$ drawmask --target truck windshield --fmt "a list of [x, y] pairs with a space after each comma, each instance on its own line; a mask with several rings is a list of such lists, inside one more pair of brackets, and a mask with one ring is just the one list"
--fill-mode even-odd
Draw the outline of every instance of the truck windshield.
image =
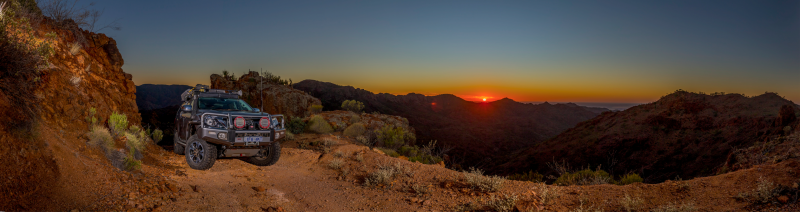
[[247, 103], [240, 99], [213, 98], [207, 97], [202, 97], [198, 99], [198, 105], [199, 109], [206, 109], [224, 111], [222, 110], [237, 111], [253, 111], [252, 107], [250, 107]]

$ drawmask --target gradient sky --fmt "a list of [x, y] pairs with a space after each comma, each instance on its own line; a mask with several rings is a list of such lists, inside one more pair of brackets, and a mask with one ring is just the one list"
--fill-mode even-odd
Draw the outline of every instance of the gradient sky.
[[733, 92], [752, 96], [772, 91], [800, 103], [800, 5], [800, 1], [528, 1], [391, 1], [371, 0], [366, 1], [129, 1], [97, 2], [94, 8], [104, 8], [106, 21], [121, 18], [122, 31], [103, 31], [116, 40], [125, 61], [124, 70], [132, 74], [135, 84], [208, 84], [210, 74], [227, 69], [239, 76], [247, 71], [264, 69], [295, 82], [312, 79], [361, 88], [377, 93], [405, 94], [412, 92], [430, 95], [449, 93], [471, 100], [487, 96], [490, 101], [505, 97], [520, 101], [583, 102], [651, 102], [678, 89], [699, 92]]

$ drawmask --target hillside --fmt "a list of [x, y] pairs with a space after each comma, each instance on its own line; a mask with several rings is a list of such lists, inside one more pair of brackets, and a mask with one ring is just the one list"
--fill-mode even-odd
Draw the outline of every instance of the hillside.
[[418, 142], [438, 141], [441, 148], [453, 147], [450, 153], [451, 163], [479, 167], [493, 171], [492, 167], [505, 160], [504, 156], [514, 151], [528, 147], [552, 137], [580, 122], [597, 116], [599, 110], [608, 111], [603, 109], [582, 107], [574, 104], [551, 104], [547, 103], [535, 105], [519, 103], [507, 98], [487, 103], [470, 102], [449, 94], [434, 96], [427, 96], [412, 93], [407, 95], [376, 94], [349, 86], [341, 86], [331, 83], [307, 80], [295, 84], [294, 88], [304, 91], [320, 99], [325, 110], [338, 110], [344, 100], [356, 100], [364, 103], [366, 112], [375, 112], [406, 117], [412, 127], [416, 129]]
[[[104, 35], [81, 30], [72, 22], [55, 23], [52, 19], [42, 17], [34, 1], [9, 1], [4, 10], [0, 43], [0, 143], [0, 152], [3, 156], [0, 160], [0, 210], [31, 210], [42, 202], [53, 204], [76, 203], [82, 198], [96, 199], [101, 196], [93, 191], [100, 189], [114, 189], [109, 185], [99, 185], [86, 179], [87, 174], [105, 176], [119, 176], [111, 169], [89, 169], [85, 166], [77, 166], [96, 156], [86, 145], [84, 137], [90, 123], [88, 117], [92, 108], [96, 109], [97, 123], [104, 123], [112, 112], [124, 113], [131, 122], [139, 122], [138, 110], [135, 101], [136, 88], [131, 75], [122, 71], [124, 61], [119, 52], [115, 40]], [[64, 202], [49, 202], [53, 199], [60, 199]]]
[[181, 104], [180, 95], [188, 89], [192, 88], [192, 86], [184, 85], [162, 85], [144, 84], [142, 85], [136, 86], [137, 93], [136, 94], [136, 103], [139, 110], [149, 110], [158, 109]]
[[678, 177], [685, 179], [716, 174], [731, 152], [736, 149], [749, 147], [756, 142], [762, 142], [782, 133], [785, 126], [797, 126], [797, 105], [773, 93], [768, 93], [754, 97], [746, 97], [738, 94], [716, 95], [707, 95], [679, 91], [666, 96], [655, 102], [634, 107], [621, 112], [607, 112], [581, 123], [553, 138], [515, 154], [516, 159], [501, 166], [500, 169], [518, 173], [531, 170], [546, 174], [554, 174], [554, 170], [546, 165], [554, 161], [566, 162], [574, 167], [600, 167], [617, 175], [629, 172], [640, 173], [646, 182], [660, 182]]

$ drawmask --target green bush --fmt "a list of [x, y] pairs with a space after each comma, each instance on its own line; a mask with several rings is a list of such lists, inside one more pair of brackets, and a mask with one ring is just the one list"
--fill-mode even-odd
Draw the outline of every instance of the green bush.
[[121, 114], [116, 112], [112, 112], [112, 114], [109, 119], [109, 126], [116, 137], [117, 136], [122, 136], [126, 129], [127, 129], [128, 123], [127, 118], [125, 114]]
[[564, 174], [557, 178], [554, 184], [559, 185], [565, 186], [572, 185], [593, 185], [606, 184], [614, 181], [613, 180], [610, 175], [606, 172], [602, 170], [598, 170], [594, 171], [588, 168], [583, 170], [573, 173], [568, 172]]
[[362, 123], [356, 123], [348, 127], [344, 130], [343, 135], [353, 137], [355, 137], [363, 135], [366, 131], [366, 129]]
[[631, 173], [624, 176], [619, 180], [618, 185], [625, 185], [638, 182], [643, 182], [643, 178], [641, 178], [638, 174], [634, 173]]
[[92, 125], [96, 125], [97, 121], [96, 116], [95, 118], [96, 112], [96, 108], [92, 107], [91, 107], [89, 111], [89, 115], [86, 117], [86, 121]]
[[317, 115], [311, 117], [308, 122], [308, 130], [311, 132], [321, 134], [326, 133], [330, 133], [334, 131], [330, 124], [321, 116]]
[[508, 179], [511, 180], [524, 181], [528, 181], [537, 183], [544, 182], [544, 177], [543, 175], [538, 173], [532, 170], [526, 173], [516, 174], [515, 174], [508, 176]]
[[131, 149], [139, 151], [143, 150], [144, 146], [144, 142], [143, 141], [138, 135], [130, 133], [124, 133], [124, 135], [127, 140], [126, 144], [129, 149]]
[[159, 130], [161, 129], [157, 129], [152, 133], [152, 137], [155, 143], [157, 143], [163, 139], [163, 131]]
[[354, 112], [359, 113], [363, 110], [364, 106], [365, 105], [361, 102], [354, 100], [346, 100], [342, 103], [341, 108], [345, 110]]
[[403, 145], [408, 141], [412, 142], [417, 139], [414, 134], [409, 132], [402, 127], [394, 127], [386, 125], [380, 129], [375, 130], [374, 132], [377, 138], [378, 143], [384, 145], [382, 146], [388, 147], [394, 149]]
[[129, 171], [136, 170], [140, 170], [141, 168], [141, 161], [134, 159], [133, 154], [135, 154], [131, 151], [124, 159], [124, 162], [125, 170]]
[[323, 106], [321, 105], [313, 105], [308, 109], [310, 110], [312, 114], [317, 114], [321, 112], [323, 108]]
[[288, 131], [294, 134], [299, 134], [303, 132], [306, 126], [306, 124], [301, 118], [297, 117], [292, 117], [289, 121], [286, 127], [287, 127]]

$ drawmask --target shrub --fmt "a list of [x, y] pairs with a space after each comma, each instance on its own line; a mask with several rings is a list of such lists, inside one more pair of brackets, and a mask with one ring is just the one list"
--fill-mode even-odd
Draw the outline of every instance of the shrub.
[[345, 110], [354, 112], [359, 113], [363, 110], [364, 106], [365, 105], [361, 102], [354, 100], [346, 100], [342, 103], [341, 108]]
[[155, 143], [157, 143], [163, 139], [163, 131], [159, 130], [161, 129], [155, 129], [157, 130], [153, 131], [152, 137]]
[[312, 114], [317, 114], [321, 112], [323, 108], [323, 106], [321, 105], [312, 105], [309, 109]]
[[339, 158], [331, 160], [329, 164], [328, 165], [329, 168], [337, 170], [341, 169], [341, 168], [344, 163], [345, 162], [341, 159], [337, 159]]
[[535, 188], [534, 186], [534, 191], [540, 196], [542, 205], [546, 205], [548, 203], [552, 200], [560, 197], [562, 193], [561, 192], [560, 187], [556, 186], [549, 186], [544, 183], [536, 183]]
[[333, 153], [334, 157], [340, 158], [344, 156], [344, 153], [340, 151], [337, 150], [334, 154]]
[[127, 128], [128, 124], [127, 118], [125, 114], [121, 114], [116, 112], [112, 112], [112, 114], [109, 119], [109, 126], [111, 129], [115, 136], [122, 136], [124, 132]]
[[779, 188], [776, 187], [773, 182], [769, 181], [762, 176], [760, 176], [758, 182], [757, 187], [752, 191], [748, 193], [740, 193], [737, 198], [754, 203], [758, 203], [762, 204], [770, 202], [773, 199], [779, 194]]
[[466, 182], [472, 189], [487, 192], [494, 192], [500, 190], [503, 186], [505, 180], [503, 177], [495, 176], [484, 176], [482, 170], [471, 167], [469, 172], [464, 172], [464, 178]]
[[643, 203], [643, 200], [639, 197], [632, 197], [628, 194], [624, 194], [626, 195], [620, 200], [620, 205], [628, 212], [634, 211], [638, 211], [641, 207]]
[[90, 138], [89, 139], [89, 143], [91, 146], [100, 147], [104, 149], [105, 151], [109, 151], [114, 149], [114, 140], [110, 133], [108, 129], [104, 127], [94, 125], [86, 136]]
[[638, 174], [634, 173], [631, 173], [624, 176], [619, 180], [618, 185], [625, 185], [638, 182], [643, 182], [643, 180]]
[[125, 170], [129, 171], [136, 170], [140, 170], [141, 168], [141, 161], [135, 159], [133, 156], [134, 153], [130, 152], [128, 156], [124, 158], [124, 164]]
[[570, 185], [593, 185], [606, 184], [613, 181], [610, 175], [606, 172], [602, 170], [598, 170], [594, 171], [587, 168], [587, 169], [572, 173], [567, 172], [555, 180], [554, 184], [559, 185], [565, 186]]
[[366, 131], [366, 129], [362, 123], [356, 123], [348, 127], [344, 130], [343, 135], [353, 137], [355, 137], [363, 135]]
[[308, 127], [309, 131], [320, 134], [325, 133], [330, 133], [334, 131], [332, 127], [330, 125], [322, 116], [316, 115], [315, 114], [308, 122]]
[[361, 121], [361, 116], [356, 114], [355, 114], [351, 116], [350, 119], [350, 123], [357, 123]]
[[492, 195], [490, 199], [485, 203], [486, 206], [498, 212], [507, 212], [514, 211], [516, 204], [516, 203], [519, 199], [520, 198], [516, 195], [511, 195], [503, 194], [503, 197]]
[[129, 149], [140, 150], [142, 150], [144, 147], [144, 143], [142, 139], [136, 135], [131, 133], [124, 133], [125, 138], [127, 139], [126, 144]]
[[295, 135], [291, 132], [286, 132], [286, 139], [289, 140], [293, 140], [295, 139]]
[[379, 167], [378, 169], [370, 173], [365, 177], [364, 184], [365, 186], [388, 185], [391, 181], [392, 179], [395, 175], [395, 169], [391, 167]]
[[97, 124], [97, 120], [95, 116], [96, 114], [96, 109], [93, 107], [91, 107], [89, 111], [89, 115], [86, 117], [86, 121], [92, 125], [96, 125]]
[[304, 130], [306, 126], [306, 123], [302, 121], [302, 119], [298, 117], [292, 117], [286, 127], [287, 127], [288, 131], [294, 134], [301, 134]]
[[406, 141], [413, 141], [417, 139], [414, 134], [409, 132], [402, 127], [394, 127], [386, 125], [380, 129], [375, 130], [374, 132], [376, 135], [378, 144], [383, 144], [383, 146], [389, 147], [394, 149], [403, 145], [406, 144]]
[[508, 176], [508, 179], [511, 180], [524, 181], [528, 181], [537, 183], [544, 182], [543, 180], [544, 176], [543, 175], [538, 173], [532, 170], [526, 173], [516, 174], [515, 174]]

